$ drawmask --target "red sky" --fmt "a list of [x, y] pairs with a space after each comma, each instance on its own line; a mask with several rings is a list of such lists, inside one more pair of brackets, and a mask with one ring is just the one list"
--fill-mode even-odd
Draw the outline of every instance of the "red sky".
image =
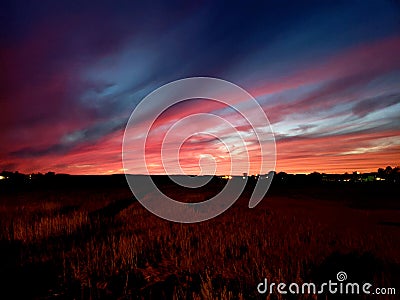
[[[228, 80], [247, 90], [259, 103], [270, 121], [276, 143], [276, 170], [291, 173], [309, 173], [313, 171], [332, 173], [376, 171], [380, 167], [400, 165], [400, 29], [399, 25], [400, 9], [393, 2], [367, 3], [361, 8], [348, 3], [309, 5], [294, 4], [293, 9], [271, 4], [267, 7], [223, 7], [206, 4], [188, 5], [180, 8], [151, 4], [139, 8], [132, 4], [118, 5], [102, 3], [95, 7], [60, 1], [24, 6], [14, 4], [4, 7], [5, 17], [2, 21], [2, 42], [0, 50], [1, 81], [0, 94], [0, 170], [17, 171], [26, 173], [51, 171], [74, 174], [110, 174], [124, 172], [121, 159], [122, 139], [129, 116], [139, 102], [152, 91], [171, 81], [194, 76], [209, 76]], [[231, 123], [245, 139], [250, 157], [250, 173], [256, 173], [260, 164], [260, 153], [252, 130], [234, 110], [205, 99], [182, 103], [164, 113], [155, 124], [146, 148], [148, 168], [153, 173], [164, 173], [160, 154], [162, 138], [170, 127], [183, 118], [198, 113], [212, 113]], [[188, 137], [179, 152], [181, 167], [187, 173], [199, 173], [199, 160], [210, 170], [215, 166], [218, 174], [230, 173], [230, 155], [241, 158], [242, 152], [237, 139], [231, 138], [224, 127], [218, 128], [206, 122], [191, 124], [193, 131], [214, 133]], [[170, 140], [165, 159], [170, 160], [181, 139], [179, 132]], [[256, 116], [249, 99], [244, 98], [238, 104], [248, 116]], [[138, 137], [144, 132], [138, 120], [135, 124]], [[160, 103], [152, 103], [150, 109], [156, 111]], [[227, 149], [218, 138], [228, 141]], [[141, 168], [131, 172], [142, 173]]]

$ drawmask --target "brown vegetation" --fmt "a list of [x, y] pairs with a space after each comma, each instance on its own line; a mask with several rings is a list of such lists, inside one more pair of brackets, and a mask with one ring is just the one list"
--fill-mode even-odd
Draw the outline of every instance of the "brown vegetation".
[[[192, 225], [172, 223], [154, 216], [133, 200], [129, 190], [123, 189], [98, 189], [94, 190], [37, 192], [11, 194], [3, 198], [0, 210], [1, 283], [5, 298], [80, 299], [266, 299], [257, 293], [256, 284], [264, 278], [277, 282], [317, 282], [325, 278], [335, 279], [336, 273], [343, 268], [353, 280], [370, 281], [385, 287], [395, 286], [399, 279], [399, 267], [400, 232], [398, 226], [391, 226], [399, 216], [398, 210], [349, 208], [355, 194], [348, 193], [348, 198], [341, 201], [332, 201], [332, 192], [293, 190], [284, 194], [273, 192], [256, 209], [248, 209], [246, 195], [222, 215], [212, 220]], [[319, 199], [313, 199], [315, 194], [319, 194]], [[287, 299], [278, 295], [276, 299]]]

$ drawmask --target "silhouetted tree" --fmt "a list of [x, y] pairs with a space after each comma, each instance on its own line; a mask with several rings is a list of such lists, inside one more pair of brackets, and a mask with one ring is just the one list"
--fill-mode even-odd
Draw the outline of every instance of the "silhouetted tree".
[[392, 170], [393, 170], [391, 166], [387, 166], [385, 170], [386, 175], [391, 175], [392, 174]]

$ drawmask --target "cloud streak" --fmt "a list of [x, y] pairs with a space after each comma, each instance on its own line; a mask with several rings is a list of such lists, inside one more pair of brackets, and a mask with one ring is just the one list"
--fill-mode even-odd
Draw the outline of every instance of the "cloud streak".
[[[369, 2], [361, 6], [346, 2], [310, 4], [292, 3], [290, 10], [286, 5], [266, 3], [243, 7], [233, 4], [228, 7], [211, 3], [186, 4], [179, 9], [173, 4], [152, 3], [138, 5], [127, 1], [119, 5], [105, 1], [94, 7], [86, 3], [78, 5], [65, 1], [45, 1], [40, 4], [27, 3], [23, 7], [15, 3], [5, 6], [1, 25], [3, 41], [0, 51], [1, 62], [0, 111], [0, 169], [11, 169], [26, 172], [49, 171], [78, 174], [97, 174], [122, 173], [121, 144], [124, 127], [133, 109], [148, 93], [170, 81], [192, 76], [212, 76], [230, 80], [246, 89], [257, 99], [269, 118], [276, 133], [278, 157], [277, 169], [290, 172], [372, 170], [390, 164], [400, 164], [399, 147], [395, 140], [400, 134], [398, 117], [400, 113], [400, 48], [399, 7], [390, 2]], [[216, 114], [231, 122], [242, 136], [251, 136], [252, 128], [231, 109], [212, 101], [193, 100], [171, 108], [155, 122], [149, 146], [150, 160], [154, 172], [161, 172], [159, 152], [162, 138], [168, 128], [175, 122], [190, 114], [203, 112]], [[218, 172], [226, 173], [230, 165], [222, 146], [215, 138], [200, 135], [187, 141], [180, 154], [188, 170], [198, 171], [198, 156], [212, 151], [219, 163]], [[256, 144], [249, 141], [252, 164], [257, 165], [260, 159]], [[237, 104], [251, 115], [246, 98]], [[212, 128], [217, 136], [225, 136], [226, 128]], [[140, 121], [137, 125], [138, 135], [143, 134]], [[231, 146], [238, 142], [231, 139]], [[154, 111], [160, 104], [154, 103]]]

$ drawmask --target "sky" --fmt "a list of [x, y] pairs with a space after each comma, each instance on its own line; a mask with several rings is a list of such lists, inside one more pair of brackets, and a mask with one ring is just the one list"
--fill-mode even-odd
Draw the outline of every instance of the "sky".
[[[54, 171], [58, 173], [81, 174], [107, 174], [122, 173], [124, 169], [121, 158], [122, 141], [125, 127], [132, 112], [145, 96], [165, 84], [180, 79], [197, 76], [218, 78], [232, 82], [249, 92], [258, 101], [269, 120], [276, 140], [276, 170], [290, 173], [375, 171], [380, 167], [400, 165], [400, 4], [396, 1], [276, 1], [265, 3], [218, 3], [214, 1], [199, 1], [136, 3], [132, 1], [46, 1], [1, 1], [0, 9], [0, 170], [17, 171], [25, 173]], [[151, 173], [163, 173], [160, 155], [160, 140], [174, 123], [193, 113], [211, 113], [231, 122], [242, 136], [252, 135], [252, 129], [234, 116], [231, 109], [206, 99], [195, 99], [173, 107], [160, 116], [154, 126], [154, 142], [147, 145], [150, 155], [146, 160]], [[213, 156], [218, 175], [227, 173], [232, 162], [222, 154], [238, 146], [237, 141], [228, 137], [223, 126], [210, 128], [213, 134], [198, 134], [188, 137], [179, 152], [179, 161], [185, 173], [199, 173], [201, 159]], [[250, 151], [251, 172], [255, 172], [260, 156]], [[247, 98], [240, 105], [251, 114]], [[222, 137], [232, 145], [224, 146], [216, 137]], [[159, 104], [155, 102], [150, 105], [156, 111]], [[129, 172], [143, 173], [140, 169]]]

